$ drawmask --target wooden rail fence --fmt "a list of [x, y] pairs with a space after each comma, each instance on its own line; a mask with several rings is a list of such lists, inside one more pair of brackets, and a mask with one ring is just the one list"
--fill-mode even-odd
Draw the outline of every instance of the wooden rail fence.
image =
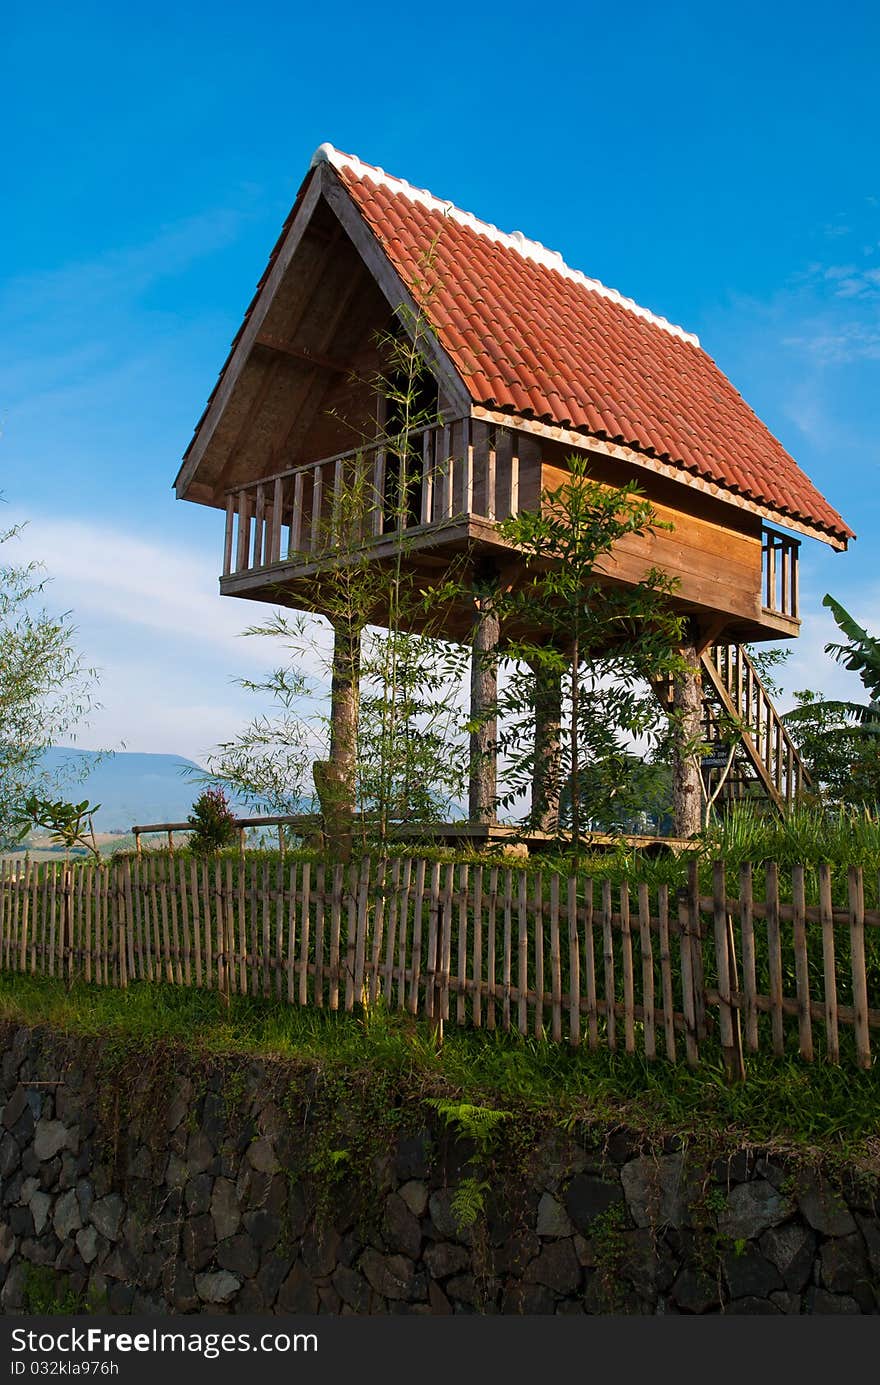
[[732, 1074], [742, 1070], [743, 1055], [766, 1050], [871, 1067], [871, 1031], [880, 1027], [880, 1008], [869, 1003], [880, 989], [880, 908], [866, 908], [863, 871], [851, 866], [839, 880], [828, 867], [741, 866], [733, 893], [723, 862], [714, 863], [711, 894], [699, 893], [697, 861], [689, 862], [687, 887], [629, 885], [496, 865], [457, 864], [406, 858], [338, 864], [214, 860], [150, 855], [105, 865], [5, 862], [0, 867], [0, 965], [3, 969], [124, 987], [138, 981], [161, 981], [344, 1011], [382, 999], [387, 1007], [440, 1022], [517, 1032], [557, 1041], [697, 1063], [705, 1040], [716, 1036]]

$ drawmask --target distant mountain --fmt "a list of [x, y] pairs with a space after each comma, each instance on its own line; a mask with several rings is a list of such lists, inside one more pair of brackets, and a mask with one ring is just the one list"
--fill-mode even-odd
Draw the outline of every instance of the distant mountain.
[[[176, 755], [123, 752], [107, 755], [65, 747], [52, 747], [44, 755], [43, 764], [46, 771], [59, 782], [58, 795], [76, 801], [86, 798], [101, 805], [93, 820], [97, 832], [127, 831], [132, 825], [185, 820], [202, 787], [197, 779], [204, 769], [192, 761]], [[80, 769], [89, 770], [85, 778], [80, 777]], [[234, 809], [243, 811], [242, 805], [233, 804]]]

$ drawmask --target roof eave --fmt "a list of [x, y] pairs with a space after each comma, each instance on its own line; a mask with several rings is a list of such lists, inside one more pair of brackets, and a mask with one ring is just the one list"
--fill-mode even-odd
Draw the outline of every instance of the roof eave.
[[837, 551], [846, 551], [849, 542], [857, 536], [849, 528], [836, 532], [810, 521], [784, 513], [775, 507], [763, 504], [685, 469], [682, 465], [676, 465], [623, 444], [611, 442], [585, 430], [578, 430], [536, 419], [512, 411], [492, 409], [474, 400], [471, 413], [476, 418], [503, 426], [514, 422], [521, 430], [581, 449], [586, 447], [695, 489], [722, 501], [753, 513], [795, 533], [823, 542]]

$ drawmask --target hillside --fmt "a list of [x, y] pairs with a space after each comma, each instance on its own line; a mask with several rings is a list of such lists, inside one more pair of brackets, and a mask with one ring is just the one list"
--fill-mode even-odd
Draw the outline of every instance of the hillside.
[[[198, 777], [203, 771], [196, 763], [179, 755], [121, 752], [106, 756], [69, 747], [52, 747], [44, 757], [44, 770], [61, 784], [59, 791], [67, 798], [86, 798], [101, 805], [93, 820], [97, 832], [127, 831], [133, 824], [185, 820], [200, 789]], [[83, 778], [80, 772], [81, 768], [88, 771]]]

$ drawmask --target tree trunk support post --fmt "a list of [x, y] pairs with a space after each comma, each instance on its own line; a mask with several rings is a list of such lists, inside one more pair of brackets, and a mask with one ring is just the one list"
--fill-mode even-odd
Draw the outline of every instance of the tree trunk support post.
[[316, 762], [313, 767], [313, 775], [324, 821], [325, 834], [335, 859], [346, 860], [350, 856], [353, 819], [356, 803], [356, 772], [360, 677], [360, 629], [341, 623], [334, 625], [334, 643], [331, 686], [330, 757], [328, 762]]
[[702, 781], [697, 751], [702, 738], [702, 688], [701, 661], [696, 634], [694, 630], [677, 651], [683, 661], [683, 668], [674, 675], [672, 693], [673, 739], [672, 773], [675, 832], [678, 837], [686, 838], [696, 835], [702, 828]]
[[475, 575], [473, 591], [475, 614], [472, 637], [470, 706], [471, 733], [470, 738], [469, 817], [473, 824], [490, 825], [496, 823], [497, 777], [497, 702], [498, 649], [500, 638], [500, 622], [496, 606], [497, 577], [493, 569]]
[[538, 831], [554, 833], [558, 830], [561, 785], [560, 775], [562, 701], [562, 676], [560, 671], [536, 662], [530, 665], [534, 678], [533, 704], [534, 716], [534, 748], [531, 819], [533, 827]]

